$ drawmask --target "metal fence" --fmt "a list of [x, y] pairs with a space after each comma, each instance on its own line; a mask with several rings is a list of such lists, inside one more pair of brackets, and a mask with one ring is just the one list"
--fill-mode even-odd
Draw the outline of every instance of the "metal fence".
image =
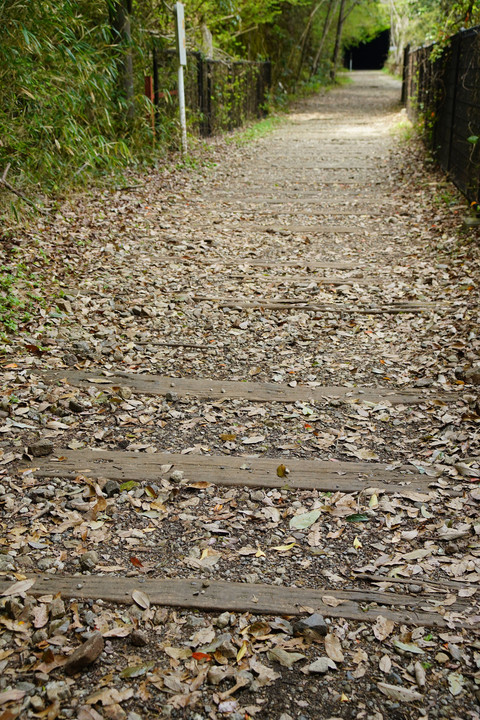
[[406, 52], [403, 95], [410, 118], [422, 118], [425, 124], [425, 134], [427, 141], [439, 163], [452, 180], [471, 202], [480, 202], [480, 132], [480, 26], [459, 33], [452, 37], [448, 48], [437, 56], [434, 45]]
[[[264, 115], [271, 79], [271, 62], [223, 61], [206, 58], [199, 52], [188, 52], [188, 62], [185, 71], [185, 91], [187, 110], [187, 119], [191, 128], [203, 136], [213, 135], [223, 130], [229, 130], [240, 126], [247, 121]], [[153, 100], [157, 121], [166, 115], [173, 119], [176, 115], [177, 56], [175, 51], [153, 47]]]

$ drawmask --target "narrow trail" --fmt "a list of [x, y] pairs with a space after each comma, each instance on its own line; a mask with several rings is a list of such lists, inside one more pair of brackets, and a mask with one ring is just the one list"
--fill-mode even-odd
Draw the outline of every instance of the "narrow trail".
[[[402, 180], [397, 142], [391, 134], [399, 120], [399, 84], [381, 73], [354, 73], [351, 84], [301, 102], [271, 134], [227, 156], [192, 182], [156, 189], [153, 175], [141, 197], [100, 218], [97, 228], [109, 225], [110, 243], [92, 233], [82, 274], [65, 284], [64, 319], [36, 335], [52, 350], [9, 373], [27, 420], [4, 426], [28, 447], [39, 435], [54, 451], [35, 450], [20, 463], [12, 485], [31, 501], [9, 518], [13, 506], [5, 478], [4, 529], [14, 554], [1, 566], [0, 591], [33, 574], [37, 581], [27, 590], [38, 610], [22, 610], [36, 632], [25, 677], [38, 685], [54, 679], [67, 688], [51, 695], [59, 717], [240, 719], [280, 720], [478, 717], [479, 618], [478, 459], [476, 392], [454, 371], [470, 351], [473, 366], [479, 349], [473, 331], [478, 313], [467, 257], [446, 266], [427, 245], [425, 222], [415, 194]], [[106, 648], [95, 663], [65, 682], [62, 658], [94, 629], [102, 633]], [[40, 607], [59, 592], [65, 602], [61, 624], [41, 635]], [[28, 703], [20, 717], [35, 716]], [[456, 276], [463, 291], [451, 290]]]

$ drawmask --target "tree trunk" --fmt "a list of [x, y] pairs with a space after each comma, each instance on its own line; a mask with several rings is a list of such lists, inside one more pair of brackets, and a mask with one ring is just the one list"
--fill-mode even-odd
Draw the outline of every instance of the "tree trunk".
[[325, 42], [329, 32], [333, 15], [333, 10], [336, 4], [337, 0], [330, 0], [328, 7], [327, 14], [325, 19], [322, 37], [315, 56], [312, 67], [311, 76], [313, 76], [316, 74], [323, 49]]
[[325, 0], [320, 0], [320, 2], [316, 3], [309, 16], [306, 27], [302, 35], [300, 45], [300, 57], [297, 68], [295, 80], [295, 87], [300, 77], [304, 62], [306, 53], [312, 30], [313, 23], [315, 15], [325, 2]]
[[334, 49], [332, 59], [332, 67], [330, 75], [332, 81], [335, 81], [341, 47], [341, 43], [344, 23], [345, 19], [345, 10], [346, 0], [341, 0], [338, 18], [336, 36]]
[[119, 85], [121, 93], [126, 102], [126, 109], [125, 118], [130, 125], [134, 117], [134, 85], [132, 45], [130, 15], [132, 8], [131, 0], [107, 0], [112, 34], [113, 43], [118, 47], [120, 58], [118, 62], [118, 67]]

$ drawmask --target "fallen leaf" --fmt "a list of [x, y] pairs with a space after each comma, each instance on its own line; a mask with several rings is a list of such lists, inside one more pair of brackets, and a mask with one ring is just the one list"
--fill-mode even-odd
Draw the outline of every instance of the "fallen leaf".
[[35, 583], [37, 579], [27, 579], [14, 583], [1, 593], [1, 596], [6, 597], [21, 596], [29, 590]]
[[390, 657], [387, 655], [383, 655], [380, 660], [379, 663], [379, 669], [384, 673], [388, 675], [389, 674], [391, 670], [392, 664]]
[[383, 616], [379, 615], [376, 620], [376, 623], [373, 627], [373, 632], [376, 638], [381, 641], [385, 640], [392, 632], [394, 628], [394, 622], [388, 619]]
[[424, 654], [424, 650], [420, 648], [416, 645], [412, 643], [404, 643], [397, 639], [394, 639], [393, 643], [395, 647], [405, 652], [416, 654]]
[[336, 598], [332, 596], [322, 596], [322, 602], [326, 605], [332, 607], [336, 607], [340, 605], [346, 601]]
[[264, 441], [266, 436], [262, 435], [257, 435], [255, 436], [248, 437], [242, 439], [242, 444], [247, 445], [253, 444], [257, 444]]
[[150, 600], [148, 596], [143, 592], [139, 590], [132, 590], [131, 596], [134, 601], [137, 605], [143, 609], [150, 609]]
[[326, 653], [330, 659], [336, 662], [344, 662], [344, 656], [339, 638], [335, 634], [330, 633], [325, 636], [325, 649]]
[[268, 651], [267, 655], [270, 660], [278, 662], [285, 667], [292, 667], [294, 663], [298, 662], [300, 660], [305, 658], [304, 654], [292, 652], [288, 652], [280, 648], [276, 647]]
[[122, 670], [119, 674], [120, 677], [130, 679], [139, 677], [145, 674], [151, 670], [155, 667], [155, 661], [151, 661], [134, 666], [130, 666]]
[[321, 510], [313, 510], [307, 513], [301, 514], [296, 516], [291, 519], [289, 525], [290, 529], [305, 529], [309, 527], [314, 524], [321, 514]]
[[196, 651], [197, 652], [193, 652], [191, 656], [195, 659], [198, 660], [212, 661], [212, 656], [207, 653]]
[[402, 686], [396, 686], [381, 682], [378, 682], [377, 686], [381, 692], [385, 695], [398, 702], [414, 702], [423, 700], [423, 695], [416, 691]]
[[464, 678], [461, 674], [457, 673], [450, 673], [447, 678], [449, 686], [449, 690], [452, 695], [456, 696], [462, 693], [463, 689], [464, 682]]
[[285, 552], [293, 548], [296, 544], [296, 542], [291, 542], [291, 543], [287, 545], [275, 546], [271, 549], [281, 552]]

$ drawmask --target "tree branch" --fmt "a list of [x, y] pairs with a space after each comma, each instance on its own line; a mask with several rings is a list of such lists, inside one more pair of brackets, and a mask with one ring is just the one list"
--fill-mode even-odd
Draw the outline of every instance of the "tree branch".
[[32, 201], [22, 192], [13, 187], [6, 179], [6, 177], [11, 165], [12, 164], [8, 163], [5, 169], [0, 178], [0, 184], [4, 186], [11, 192], [19, 197], [25, 202], [29, 205], [33, 207], [37, 212], [47, 215], [49, 214], [47, 210], [39, 207]]

